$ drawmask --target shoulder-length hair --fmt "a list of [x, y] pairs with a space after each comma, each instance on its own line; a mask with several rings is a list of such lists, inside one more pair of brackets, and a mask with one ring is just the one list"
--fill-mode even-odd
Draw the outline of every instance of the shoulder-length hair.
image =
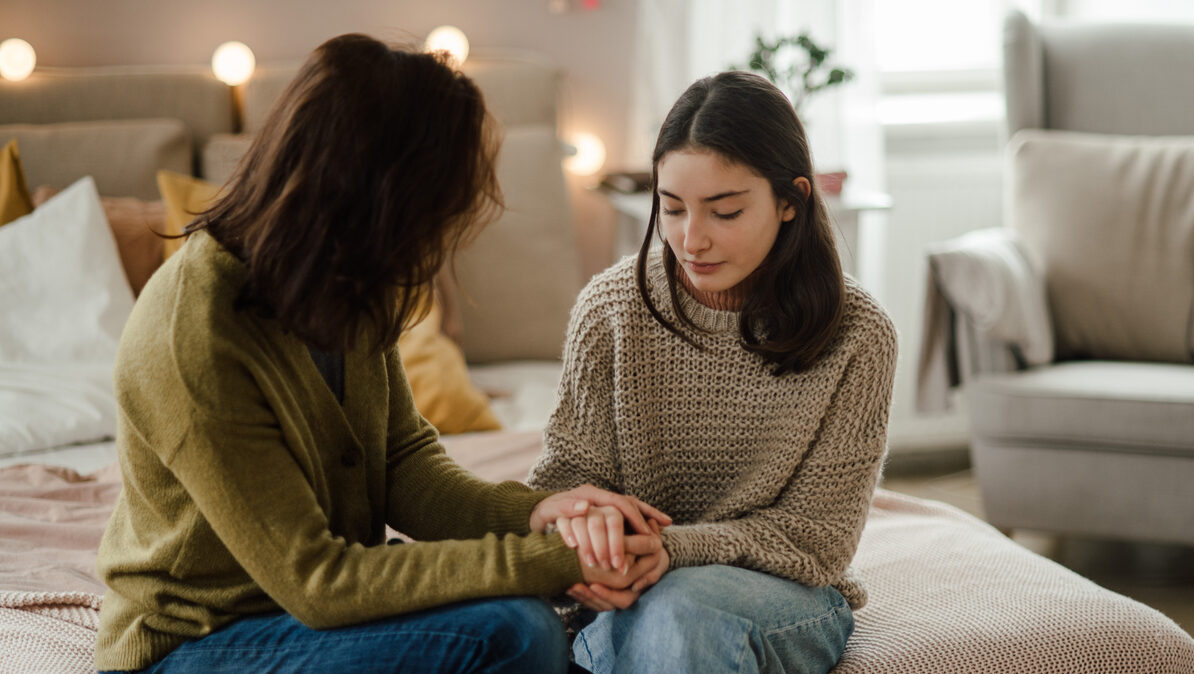
[[[652, 207], [647, 229], [635, 266], [639, 292], [652, 316], [666, 328], [694, 346], [696, 342], [660, 313], [649, 292], [646, 268], [657, 226], [661, 200], [657, 191], [659, 161], [670, 152], [682, 150], [709, 151], [752, 170], [769, 182], [777, 201], [797, 207], [794, 219], [782, 222], [775, 243], [755, 273], [740, 312], [739, 331], [745, 348], [774, 364], [774, 375], [802, 371], [811, 366], [837, 333], [844, 313], [844, 280], [829, 217], [814, 180], [812, 161], [804, 129], [789, 101], [777, 88], [758, 75], [742, 72], [725, 72], [696, 81], [677, 100], [662, 124], [652, 158]], [[677, 274], [683, 273], [671, 248], [663, 243], [663, 261], [672, 307], [681, 324], [698, 329], [679, 303]], [[800, 176], [808, 180], [810, 190], [807, 196], [793, 181]]]
[[499, 140], [480, 91], [470, 79], [447, 65], [445, 55], [399, 50], [365, 35], [351, 34], [333, 38], [314, 50], [274, 106], [221, 198], [186, 228], [187, 234], [204, 228], [246, 263], [249, 277], [237, 304], [274, 318], [303, 341], [324, 349], [352, 349], [360, 336], [379, 352], [395, 343], [404, 326], [423, 316], [429, 307], [422, 297], [445, 260], [504, 208], [494, 169]]

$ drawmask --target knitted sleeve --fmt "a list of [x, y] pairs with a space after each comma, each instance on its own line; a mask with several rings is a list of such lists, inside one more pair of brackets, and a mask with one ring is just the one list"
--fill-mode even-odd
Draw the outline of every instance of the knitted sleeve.
[[[673, 567], [724, 564], [755, 569], [813, 586], [835, 584], [842, 580], [856, 551], [885, 453], [887, 425], [896, 356], [896, 334], [887, 316], [876, 313], [856, 342], [859, 348], [848, 361], [817, 435], [804, 460], [771, 506], [759, 509], [734, 520], [670, 526], [662, 533]], [[853, 604], [862, 604], [863, 597], [846, 597]]]
[[599, 301], [598, 294], [591, 285], [581, 294], [570, 318], [564, 350], [562, 379], [558, 391], [558, 402], [545, 430], [543, 452], [528, 476], [528, 484], [539, 489], [565, 489], [588, 483], [612, 491], [620, 491], [621, 473], [615, 450], [615, 431], [613, 418], [614, 342], [606, 306]]

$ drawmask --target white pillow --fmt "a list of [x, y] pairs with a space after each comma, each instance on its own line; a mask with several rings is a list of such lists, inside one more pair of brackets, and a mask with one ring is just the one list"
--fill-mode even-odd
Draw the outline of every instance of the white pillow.
[[112, 382], [113, 367], [120, 334], [133, 306], [133, 298], [92, 178], [84, 177], [28, 215], [0, 228], [0, 351], [0, 456], [110, 437], [115, 433], [116, 408]]

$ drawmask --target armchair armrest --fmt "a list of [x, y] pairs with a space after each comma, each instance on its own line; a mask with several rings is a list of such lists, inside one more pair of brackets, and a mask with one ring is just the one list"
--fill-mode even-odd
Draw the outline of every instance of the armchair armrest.
[[1054, 359], [1054, 342], [1043, 277], [1031, 265], [1015, 232], [1003, 227], [975, 231], [954, 239], [934, 245], [929, 249], [924, 325], [917, 379], [917, 408], [922, 411], [943, 411], [949, 407], [949, 389], [958, 387], [982, 372], [1004, 371], [1046, 364]]

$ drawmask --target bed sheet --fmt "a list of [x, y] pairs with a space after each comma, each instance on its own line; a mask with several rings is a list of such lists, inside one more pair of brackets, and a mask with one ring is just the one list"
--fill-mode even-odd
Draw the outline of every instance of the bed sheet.
[[[1143, 604], [1108, 590], [1020, 546], [976, 518], [947, 505], [879, 489], [853, 565], [870, 592], [869, 604], [855, 613], [856, 629], [835, 674], [969, 674], [973, 672], [1059, 673], [1086, 672], [1185, 674], [1194, 671], [1194, 640], [1169, 618]], [[115, 464], [85, 476], [69, 469], [36, 464], [0, 468], [0, 655], [0, 672], [57, 671], [89, 672], [102, 589], [93, 575], [96, 545], [121, 484]], [[542, 434], [534, 431], [477, 433], [444, 438], [449, 454], [471, 471], [491, 480], [522, 478], [539, 453]]]

